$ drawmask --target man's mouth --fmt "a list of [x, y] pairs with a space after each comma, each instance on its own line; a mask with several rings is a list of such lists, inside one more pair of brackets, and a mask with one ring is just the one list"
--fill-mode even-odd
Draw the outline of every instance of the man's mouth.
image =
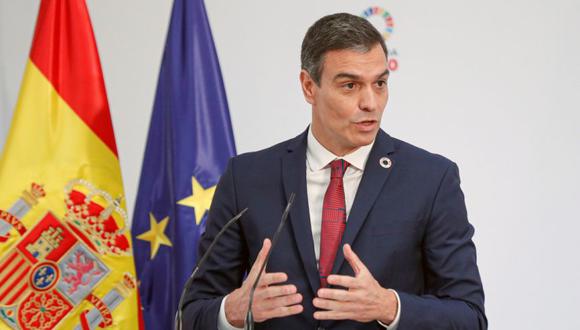
[[373, 129], [377, 123], [377, 121], [375, 120], [363, 120], [355, 122], [355, 126], [361, 130], [365, 131], [369, 131]]

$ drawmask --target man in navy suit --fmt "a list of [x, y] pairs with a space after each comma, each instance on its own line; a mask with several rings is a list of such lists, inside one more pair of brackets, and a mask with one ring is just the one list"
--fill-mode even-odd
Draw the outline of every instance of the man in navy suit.
[[256, 291], [253, 309], [257, 329], [487, 329], [487, 322], [484, 311], [484, 295], [476, 260], [476, 253], [472, 238], [474, 230], [468, 221], [457, 166], [446, 158], [433, 154], [391, 137], [380, 129], [381, 118], [388, 99], [387, 81], [389, 74], [386, 47], [380, 33], [364, 19], [348, 14], [336, 14], [322, 17], [307, 32], [302, 45], [300, 79], [305, 99], [312, 107], [312, 121], [308, 129], [297, 137], [261, 151], [245, 154], [232, 158], [216, 190], [200, 249], [202, 254], [217, 233], [230, 218], [244, 208], [250, 209], [239, 222], [224, 235], [186, 296], [184, 314], [185, 329], [229, 329], [242, 327], [247, 309], [250, 288], [271, 246], [267, 238], [272, 236], [291, 193], [296, 193], [296, 201]]

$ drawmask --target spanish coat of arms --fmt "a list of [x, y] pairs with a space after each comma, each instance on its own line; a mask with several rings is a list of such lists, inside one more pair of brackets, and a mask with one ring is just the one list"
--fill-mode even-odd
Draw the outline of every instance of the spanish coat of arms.
[[18, 236], [15, 245], [0, 257], [0, 328], [8, 327], [12, 329], [54, 329], [67, 318], [75, 318], [76, 329], [83, 330], [108, 327], [114, 322], [112, 312], [124, 299], [135, 293], [136, 284], [133, 276], [127, 273], [106, 294], [97, 295], [94, 290], [111, 275], [111, 270], [103, 260], [103, 256], [120, 256], [130, 254], [130, 245], [124, 233], [124, 228], [119, 226], [114, 217], [126, 220], [126, 213], [119, 205], [119, 201], [112, 198], [105, 192], [97, 189], [86, 180], [72, 180], [65, 188], [66, 213], [61, 220], [49, 211], [30, 228], [26, 228], [20, 220], [45, 196], [45, 191], [41, 185], [33, 183], [9, 209], [4, 211], [0, 204], [0, 244], [5, 244], [12, 234]]

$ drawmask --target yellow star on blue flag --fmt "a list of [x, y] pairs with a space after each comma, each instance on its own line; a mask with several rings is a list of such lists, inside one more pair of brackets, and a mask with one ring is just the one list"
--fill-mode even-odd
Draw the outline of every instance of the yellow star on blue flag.
[[135, 237], [138, 239], [150, 242], [151, 254], [151, 259], [154, 259], [159, 249], [160, 245], [172, 246], [171, 242], [164, 232], [169, 220], [169, 217], [165, 217], [158, 223], [156, 219], [152, 213], [149, 213], [150, 223], [150, 230]]
[[199, 225], [205, 212], [209, 210], [216, 187], [216, 185], [210, 187], [205, 189], [193, 175], [191, 179], [192, 185], [192, 195], [178, 201], [178, 204], [194, 208], [195, 214], [195, 220], [197, 225]]

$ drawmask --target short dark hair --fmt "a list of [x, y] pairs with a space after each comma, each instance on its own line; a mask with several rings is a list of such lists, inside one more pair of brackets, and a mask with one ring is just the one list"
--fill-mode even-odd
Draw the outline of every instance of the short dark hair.
[[369, 21], [361, 17], [346, 13], [337, 13], [322, 17], [311, 26], [306, 33], [302, 43], [301, 54], [301, 68], [308, 72], [316, 84], [320, 86], [320, 81], [325, 54], [329, 51], [334, 50], [350, 49], [361, 52], [366, 52], [379, 43], [388, 59], [388, 52], [383, 37], [373, 26]]

